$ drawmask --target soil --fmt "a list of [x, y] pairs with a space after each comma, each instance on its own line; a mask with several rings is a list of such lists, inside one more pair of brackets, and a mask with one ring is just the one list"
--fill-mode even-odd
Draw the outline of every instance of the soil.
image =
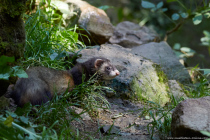
[[[149, 134], [147, 130], [147, 126], [150, 121], [151, 123], [151, 119], [145, 119], [145, 117], [140, 115], [144, 107], [144, 105], [137, 103], [134, 104], [127, 100], [123, 100], [118, 98], [111, 98], [113, 99], [108, 99], [109, 103], [110, 103], [111, 107], [108, 111], [108, 109], [99, 109], [99, 116], [96, 118], [89, 118], [87, 114], [83, 116], [82, 115], [83, 121], [81, 122], [74, 121], [73, 120], [72, 125], [76, 127], [82, 135], [87, 138], [87, 137], [91, 135], [95, 140], [95, 138], [99, 139], [100, 138], [104, 139], [135, 140], [147, 140], [151, 139]], [[159, 138], [156, 133], [153, 137], [153, 139], [158, 140], [159, 140]]]

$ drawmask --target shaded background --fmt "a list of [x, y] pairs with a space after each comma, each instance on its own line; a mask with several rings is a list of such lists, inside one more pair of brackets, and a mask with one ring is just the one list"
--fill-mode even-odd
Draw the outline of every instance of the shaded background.
[[[164, 3], [163, 7], [169, 9], [163, 14], [157, 11], [152, 13], [150, 9], [144, 9], [141, 5], [141, 0], [88, 0], [84, 0], [96, 7], [99, 7], [107, 5], [110, 6], [109, 9], [105, 10], [110, 19], [112, 24], [115, 25], [123, 21], [130, 21], [138, 24], [141, 23], [145, 23], [146, 26], [153, 29], [160, 35], [162, 40], [164, 39], [165, 33], [175, 27], [175, 25], [170, 19], [173, 13], [183, 12], [186, 10], [176, 2], [167, 3], [166, 0], [163, 1]], [[210, 19], [204, 19], [200, 24], [196, 25], [193, 24], [192, 19], [187, 19], [178, 30], [169, 35], [167, 41], [170, 46], [173, 47], [175, 43], [179, 43], [183, 47], [188, 47], [196, 51], [195, 56], [186, 58], [185, 61], [188, 67], [195, 67], [198, 63], [200, 68], [210, 68], [210, 59], [209, 55], [208, 48], [202, 45], [200, 39], [202, 37], [204, 37], [203, 31], [205, 30], [210, 31], [209, 22], [210, 24]], [[203, 0], [193, 0], [195, 1], [190, 0], [188, 1], [180, 0], [188, 9], [196, 10], [198, 6], [202, 6]], [[158, 0], [150, 0], [150, 2], [157, 4], [162, 1]], [[177, 23], [180, 21], [174, 21]]]

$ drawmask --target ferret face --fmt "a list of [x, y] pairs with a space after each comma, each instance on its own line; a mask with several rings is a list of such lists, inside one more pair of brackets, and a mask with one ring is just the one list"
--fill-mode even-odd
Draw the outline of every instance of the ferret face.
[[120, 72], [115, 68], [116, 67], [112, 65], [109, 61], [105, 61], [100, 59], [97, 59], [96, 62], [96, 64], [98, 60], [98, 62], [101, 61], [100, 64], [102, 65], [98, 66], [98, 73], [101, 77], [101, 79], [108, 80], [110, 80], [114, 78], [120, 74]]

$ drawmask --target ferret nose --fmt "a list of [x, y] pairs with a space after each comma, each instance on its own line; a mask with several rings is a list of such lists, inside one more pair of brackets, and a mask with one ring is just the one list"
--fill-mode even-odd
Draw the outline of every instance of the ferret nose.
[[121, 74], [120, 73], [119, 71], [116, 71], [116, 74], [117, 76]]

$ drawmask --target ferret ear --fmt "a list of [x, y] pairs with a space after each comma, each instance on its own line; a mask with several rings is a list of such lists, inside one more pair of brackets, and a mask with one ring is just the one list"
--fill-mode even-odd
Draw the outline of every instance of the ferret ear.
[[104, 62], [104, 60], [100, 59], [96, 59], [95, 62], [95, 66], [94, 64], [95, 68], [99, 68]]

